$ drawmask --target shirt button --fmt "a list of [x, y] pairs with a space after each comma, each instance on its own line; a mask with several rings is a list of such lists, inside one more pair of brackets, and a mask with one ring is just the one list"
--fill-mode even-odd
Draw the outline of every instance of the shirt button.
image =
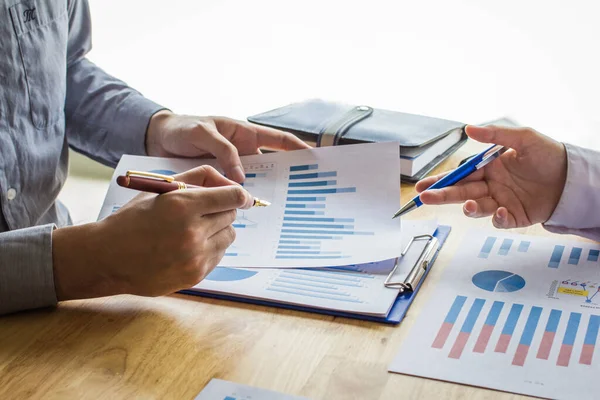
[[15, 189], [13, 188], [9, 188], [7, 192], [7, 198], [8, 200], [12, 200], [16, 198], [17, 193]]

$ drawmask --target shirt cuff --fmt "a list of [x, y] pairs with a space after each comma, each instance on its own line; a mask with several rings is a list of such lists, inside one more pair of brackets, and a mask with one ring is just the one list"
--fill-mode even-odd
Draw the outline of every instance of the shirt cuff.
[[57, 305], [57, 301], [54, 283], [52, 255], [52, 232], [56, 226], [52, 224], [48, 224], [25, 229], [11, 231], [0, 234], [0, 286], [0, 315], [24, 310]]
[[[567, 176], [565, 186], [559, 202], [549, 220], [542, 225], [550, 232], [579, 234], [588, 237], [595, 237], [594, 232], [600, 231], [600, 194], [600, 153], [595, 151], [568, 144], [564, 144], [567, 155]], [[587, 232], [592, 234], [583, 234]]]
[[123, 154], [127, 154], [147, 156], [146, 147], [146, 133], [152, 116], [158, 112], [168, 109], [136, 93], [125, 103], [119, 113], [118, 128], [120, 132], [126, 132], [127, 134], [114, 135], [118, 140], [119, 149]]

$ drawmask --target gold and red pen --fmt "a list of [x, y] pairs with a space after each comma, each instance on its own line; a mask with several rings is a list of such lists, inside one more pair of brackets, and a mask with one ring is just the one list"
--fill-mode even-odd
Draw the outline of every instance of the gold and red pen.
[[[126, 172], [126, 175], [122, 175], [117, 177], [116, 181], [119, 186], [135, 190], [152, 193], [161, 194], [177, 190], [194, 189], [201, 188], [198, 186], [192, 185], [177, 181], [171, 176], [149, 172], [135, 171], [130, 170]], [[270, 202], [256, 198], [254, 198], [253, 206], [258, 207], [265, 207], [271, 205]]]

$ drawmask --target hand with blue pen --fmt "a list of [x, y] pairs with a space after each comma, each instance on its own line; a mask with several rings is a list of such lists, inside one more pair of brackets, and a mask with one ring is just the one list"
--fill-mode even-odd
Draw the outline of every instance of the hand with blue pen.
[[430, 205], [464, 203], [463, 211], [466, 216], [476, 218], [493, 216], [492, 221], [496, 228], [516, 228], [544, 222], [549, 219], [561, 198], [567, 175], [567, 157], [564, 145], [529, 128], [513, 128], [494, 126], [483, 127], [469, 126], [465, 130], [470, 138], [480, 142], [497, 144], [469, 160], [454, 171], [426, 178], [417, 183], [416, 188], [419, 195], [403, 208], [405, 213], [423, 204]]

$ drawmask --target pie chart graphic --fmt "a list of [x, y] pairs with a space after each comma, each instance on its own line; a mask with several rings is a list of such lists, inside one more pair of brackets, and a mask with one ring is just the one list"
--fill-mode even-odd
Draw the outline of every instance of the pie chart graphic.
[[521, 276], [508, 271], [494, 270], [489, 270], [480, 272], [474, 275], [472, 279], [473, 284], [479, 288], [491, 292], [514, 292], [522, 289], [525, 287], [526, 281]]
[[240, 269], [231, 268], [223, 267], [216, 267], [212, 272], [207, 275], [205, 279], [209, 281], [234, 281], [243, 280], [252, 277], [258, 273], [255, 271], [251, 271]]

